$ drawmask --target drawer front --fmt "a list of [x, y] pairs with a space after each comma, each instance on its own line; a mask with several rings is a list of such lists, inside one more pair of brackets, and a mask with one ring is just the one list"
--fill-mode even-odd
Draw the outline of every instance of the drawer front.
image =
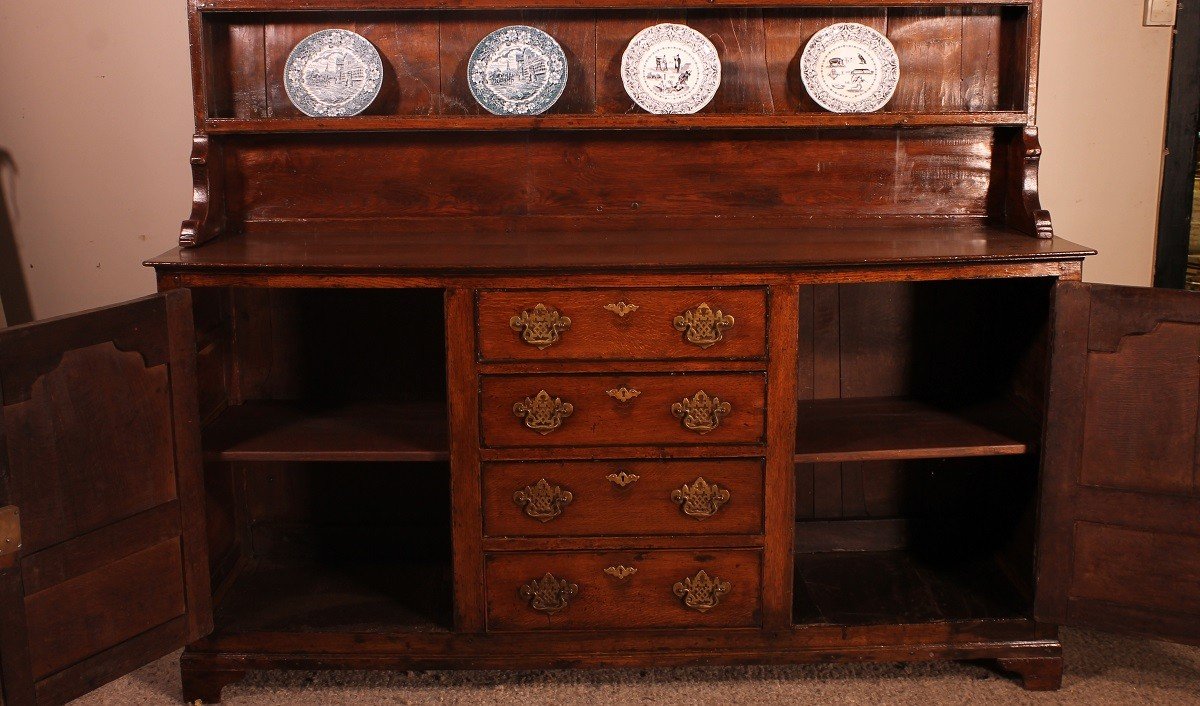
[[763, 530], [763, 463], [759, 460], [728, 460], [706, 461], [681, 460], [669, 461], [491, 463], [483, 467], [484, 528], [486, 536], [611, 536], [634, 535], [758, 534]]
[[767, 291], [759, 289], [616, 289], [512, 291], [481, 291], [478, 300], [478, 324], [480, 355], [483, 361], [576, 359], [592, 360], [711, 359], [759, 359], [767, 357], [766, 328]]
[[490, 631], [675, 628], [752, 627], [760, 625], [761, 553], [757, 550], [683, 550], [634, 551], [526, 553], [491, 554], [486, 557], [487, 625]]
[[569, 446], [694, 445], [762, 443], [764, 439], [765, 375], [761, 373], [695, 374], [484, 376], [482, 381], [481, 424], [485, 447]]

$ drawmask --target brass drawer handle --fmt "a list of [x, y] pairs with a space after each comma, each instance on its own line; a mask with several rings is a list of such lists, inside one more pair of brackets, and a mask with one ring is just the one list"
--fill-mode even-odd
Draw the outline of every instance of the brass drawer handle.
[[563, 401], [559, 398], [552, 398], [547, 391], [541, 390], [536, 396], [514, 404], [513, 411], [517, 417], [523, 419], [526, 427], [539, 433], [545, 435], [559, 428], [565, 419], [573, 413], [574, 409], [573, 405]]
[[722, 419], [730, 413], [732, 408], [730, 403], [721, 401], [719, 397], [709, 397], [705, 391], [700, 390], [690, 399], [685, 398], [680, 402], [673, 404], [671, 410], [674, 416], [681, 419], [684, 427], [699, 434], [707, 434], [718, 427]]
[[720, 488], [716, 483], [710, 484], [702, 477], [698, 477], [691, 485], [684, 484], [681, 489], [675, 490], [671, 493], [671, 500], [679, 506], [684, 514], [697, 520], [703, 520], [714, 516], [722, 505], [730, 500], [730, 491]]
[[637, 572], [636, 567], [629, 567], [622, 565], [610, 566], [604, 569], [604, 573], [622, 581]]
[[686, 607], [704, 613], [718, 605], [721, 597], [727, 594], [731, 588], [731, 584], [718, 578], [710, 578], [706, 571], [702, 570], [694, 577], [685, 579], [673, 585], [673, 591], [683, 602]]
[[732, 328], [735, 322], [734, 317], [730, 315], [724, 315], [722, 311], [718, 310], [714, 312], [706, 302], [674, 318], [673, 325], [676, 330], [682, 332], [686, 341], [703, 349], [709, 348], [722, 340], [724, 330]]
[[532, 310], [521, 311], [520, 315], [511, 318], [509, 324], [512, 329], [521, 334], [522, 341], [543, 350], [559, 341], [560, 333], [570, 329], [572, 323], [570, 318], [562, 315], [556, 310], [549, 308], [539, 302]]
[[567, 608], [569, 604], [570, 599], [578, 593], [578, 585], [571, 583], [565, 579], [559, 579], [547, 572], [541, 579], [534, 579], [519, 589], [518, 593], [521, 598], [529, 603], [530, 607], [534, 610], [551, 615]]
[[573, 494], [556, 485], [553, 486], [543, 477], [535, 485], [526, 487], [522, 490], [515, 492], [513, 498], [515, 503], [523, 509], [526, 515], [543, 523], [549, 522], [560, 515], [564, 507], [573, 501]]
[[611, 303], [604, 306], [605, 309], [623, 318], [636, 311], [640, 308], [638, 305], [620, 301], [615, 303]]
[[640, 475], [627, 473], [623, 471], [609, 474], [605, 478], [620, 488], [625, 488], [641, 479]]
[[607, 390], [605, 394], [622, 403], [626, 403], [635, 398], [641, 395], [640, 391], [634, 388], [623, 387]]

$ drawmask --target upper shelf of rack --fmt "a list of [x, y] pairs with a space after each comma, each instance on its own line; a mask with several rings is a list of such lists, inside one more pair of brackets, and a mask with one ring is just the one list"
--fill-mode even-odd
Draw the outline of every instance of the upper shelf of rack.
[[206, 119], [204, 130], [211, 134], [293, 133], [312, 132], [372, 132], [450, 130], [477, 131], [532, 130], [686, 130], [712, 128], [731, 129], [834, 128], [887, 128], [951, 126], [1021, 126], [1030, 123], [1028, 114], [1018, 111], [984, 111], [980, 112], [836, 114], [826, 113], [782, 114], [666, 115], [634, 114], [610, 115], [574, 115], [554, 114], [534, 117], [516, 116], [362, 116], [350, 118], [316, 118]]
[[197, 0], [196, 8], [203, 12], [263, 11], [343, 11], [473, 9], [497, 10], [552, 9], [672, 9], [826, 7], [832, 8], [986, 6], [1031, 6], [1034, 0], [412, 0], [404, 2], [396, 0]]
[[[611, 217], [629, 217], [628, 230], [641, 233], [653, 218], [695, 225], [675, 231], [680, 248], [688, 242], [684, 232], [724, 229], [717, 239], [732, 244], [745, 238], [728, 221], [775, 222], [791, 227], [840, 219], [920, 225], [948, 220], [987, 221], [1021, 237], [1052, 238], [1051, 224], [1036, 195], [1038, 148], [1035, 121], [1040, 0], [196, 0], [192, 0], [191, 26], [195, 87], [194, 211], [180, 233], [184, 247], [223, 237], [244, 238], [254, 224], [321, 225], [315, 247], [331, 246], [342, 222], [385, 233], [412, 219], [439, 221], [452, 232], [466, 220], [511, 219], [583, 231], [611, 225]], [[661, 22], [684, 23], [712, 40], [722, 63], [721, 83], [711, 102], [692, 115], [653, 115], [640, 109], [625, 92], [620, 69], [624, 50], [639, 31]], [[466, 65], [473, 50], [492, 31], [513, 24], [533, 25], [554, 37], [568, 58], [566, 89], [549, 111], [535, 117], [492, 116], [471, 96]], [[895, 48], [902, 71], [894, 96], [879, 113], [835, 114], [822, 109], [806, 92], [798, 63], [813, 35], [839, 21], [865, 24], [885, 35]], [[284, 85], [285, 66], [296, 45], [317, 31], [334, 28], [356, 31], [377, 49], [385, 65], [380, 94], [362, 115], [349, 118], [308, 118], [291, 103]], [[952, 229], [935, 233], [933, 240], [951, 240]], [[781, 240], [804, 237], [791, 230]]]
[[[675, 0], [645, 11], [646, 0], [415, 0], [405, 3], [364, 0], [200, 0], [201, 27], [195, 27], [202, 90], [197, 93], [197, 130], [211, 135], [418, 131], [795, 129], [1023, 126], [1032, 123], [1038, 11], [1028, 0], [957, 2], [918, 0], [810, 0], [806, 2], [739, 0]], [[684, 22], [713, 40], [722, 61], [722, 81], [712, 102], [693, 115], [651, 115], [636, 106], [626, 93], [620, 75], [621, 56], [633, 35], [658, 22]], [[560, 99], [545, 114], [534, 117], [492, 116], [474, 100], [468, 85], [466, 63], [476, 45], [493, 30], [511, 24], [532, 24], [552, 35], [568, 58], [567, 85]], [[886, 34], [896, 48], [902, 70], [895, 94], [883, 111], [871, 114], [834, 114], [818, 106], [805, 90], [799, 71], [800, 54], [814, 33], [835, 22], [860, 22]], [[380, 95], [362, 116], [351, 118], [309, 118], [292, 105], [283, 86], [284, 67], [293, 48], [308, 35], [325, 28], [351, 29], [378, 48], [386, 69]], [[451, 6], [463, 11], [436, 11]]]

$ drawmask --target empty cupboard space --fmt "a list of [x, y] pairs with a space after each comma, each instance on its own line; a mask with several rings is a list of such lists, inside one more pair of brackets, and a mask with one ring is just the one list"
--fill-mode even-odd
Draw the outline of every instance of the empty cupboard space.
[[208, 423], [203, 434], [206, 458], [213, 461], [445, 461], [448, 457], [445, 385], [444, 309], [441, 290], [372, 289], [356, 290], [214, 289], [196, 290], [201, 409]]
[[209, 541], [216, 599], [217, 635], [256, 632], [337, 632], [438, 631], [451, 628], [450, 513], [448, 470], [444, 464], [338, 463], [209, 464], [207, 472], [210, 497], [234, 494], [236, 501], [219, 503], [233, 513], [220, 518], [210, 502]]
[[1049, 311], [1053, 280], [1044, 278], [807, 286], [801, 290], [800, 347], [796, 460], [800, 463], [833, 463], [876, 460], [1018, 455], [1036, 451], [1045, 401]]
[[836, 624], [853, 625], [1031, 618], [1032, 606], [1037, 478], [1037, 460], [1029, 456], [798, 465], [795, 573], [793, 620], [798, 624]]
[[796, 545], [792, 620], [797, 624], [863, 625], [1030, 619], [1032, 607], [1038, 452], [1046, 390], [1048, 331], [1053, 280], [1017, 279], [814, 286], [802, 290], [796, 462]]

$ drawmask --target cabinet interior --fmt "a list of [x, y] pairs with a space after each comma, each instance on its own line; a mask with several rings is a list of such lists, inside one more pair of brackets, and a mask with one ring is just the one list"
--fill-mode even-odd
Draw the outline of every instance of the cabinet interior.
[[1052, 281], [1041, 279], [829, 285], [810, 288], [802, 312], [796, 479], [796, 543], [793, 621], [798, 624], [872, 624], [1031, 617], [1032, 609], [1038, 453], [1045, 396], [1047, 338]]
[[445, 381], [444, 316], [441, 290], [371, 289], [354, 290], [214, 289], [195, 292], [201, 386], [209, 542], [218, 629], [227, 632], [372, 632], [397, 629], [444, 630], [451, 628], [450, 507]]
[[[800, 306], [793, 623], [857, 625], [1030, 618], [1033, 589], [1034, 519], [1052, 278], [802, 286]], [[228, 632], [442, 630], [451, 628], [450, 509], [445, 400], [444, 315], [441, 290], [367, 289], [302, 290], [213, 289], [196, 292], [204, 432], [210, 544], [219, 628]]]

